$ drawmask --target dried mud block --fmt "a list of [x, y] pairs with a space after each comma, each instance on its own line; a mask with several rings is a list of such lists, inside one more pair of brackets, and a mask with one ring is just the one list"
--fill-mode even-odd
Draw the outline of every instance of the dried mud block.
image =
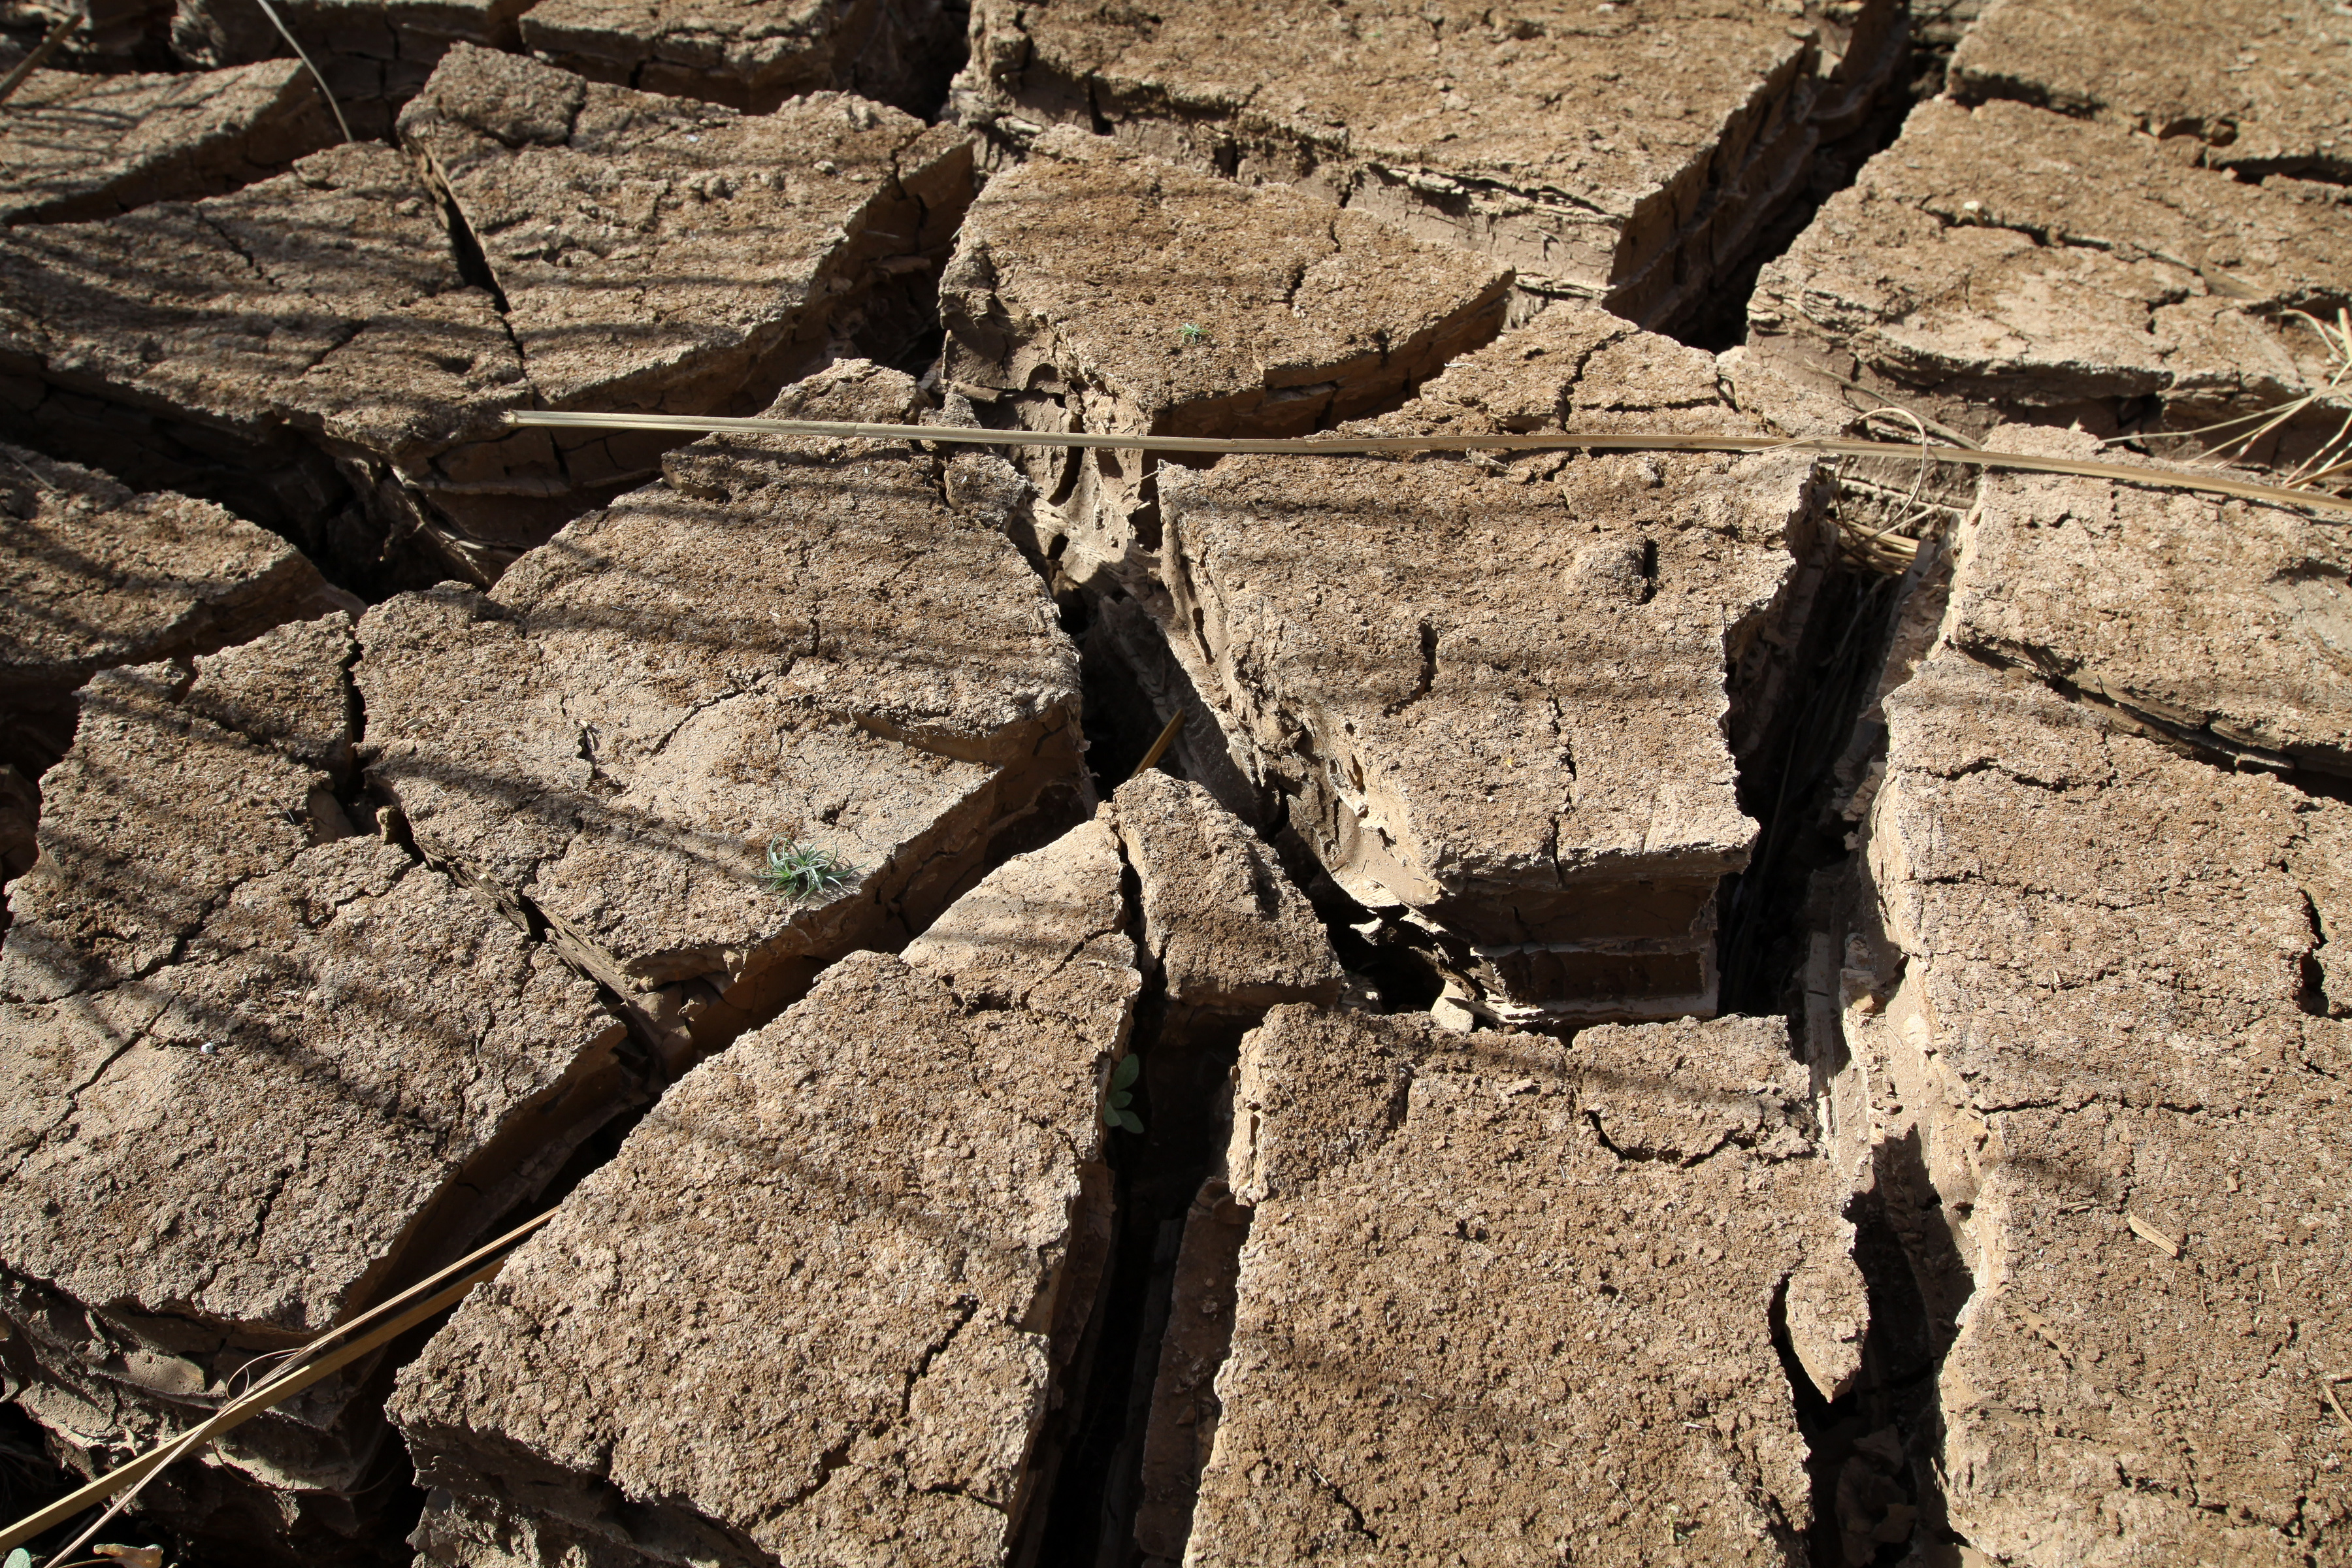
[[[14, 918], [0, 959], [0, 1298], [14, 1371], [30, 1375], [16, 1397], [69, 1465], [93, 1473], [203, 1420], [257, 1357], [295, 1347], [462, 1253], [540, 1188], [635, 1091], [619, 1055], [626, 1031], [589, 984], [473, 895], [393, 844], [351, 832], [351, 622], [338, 613], [194, 661], [109, 669], [86, 687], [73, 750], [46, 778], [37, 864], [10, 889]], [[367, 1358], [255, 1421], [147, 1489], [141, 1508], [240, 1562], [384, 1561], [404, 1465], [380, 1414], [382, 1359]]]
[[988, 1565], [1034, 1556], [1034, 1510], [1052, 1480], [1045, 1428], [1093, 1308], [1109, 1238], [1111, 1178], [1104, 1152], [1101, 1093], [1126, 1042], [1139, 984], [1115, 837], [1091, 821], [992, 873], [901, 958], [863, 952], [840, 962], [782, 1016], [689, 1073], [494, 1281], [475, 1292], [404, 1376], [393, 1405], [431, 1494], [415, 1542], [424, 1563], [793, 1564], [858, 1561]]
[[541, 0], [520, 19], [523, 43], [534, 55], [592, 79], [765, 113], [793, 97], [832, 89], [852, 92], [928, 119], [938, 109], [965, 53], [962, 8], [937, 0], [802, 0], [782, 6], [752, 0], [688, 5], [677, 0]]
[[[517, 19], [531, 4], [523, 0], [275, 0], [276, 9], [324, 76], [355, 136], [389, 141], [399, 110], [419, 93], [447, 51], [463, 44], [510, 50], [520, 46]], [[170, 28], [173, 50], [187, 65], [217, 68], [289, 56], [285, 40], [260, 5], [238, 0], [178, 0]]]
[[1963, 100], [2014, 99], [2183, 142], [2194, 161], [2256, 179], [2284, 173], [2341, 184], [2352, 178], [2352, 18], [2326, 5], [2214, 0], [2188, 6], [2159, 5], [2154, 0], [2003, 0], [1988, 7], [1957, 48], [1950, 68], [1950, 89]]
[[[756, 414], [784, 383], [845, 342], [887, 363], [935, 324], [929, 289], [973, 188], [971, 137], [845, 94], [820, 93], [761, 116], [598, 83], [530, 59], [469, 47], [454, 50], [400, 121], [402, 144], [421, 159], [480, 249], [530, 382], [547, 407], [667, 413]], [[675, 436], [559, 433], [566, 474], [581, 485], [642, 481]]]
[[[421, 850], [548, 925], [567, 953], [628, 1000], [647, 1037], [680, 1060], [773, 1015], [824, 964], [859, 947], [897, 949], [1005, 853], [1052, 836], [1091, 805], [1078, 753], [1078, 670], [1052, 605], [971, 476], [1012, 476], [987, 458], [946, 463], [902, 446], [758, 438], [711, 438], [668, 454], [666, 479], [580, 520], [516, 565], [489, 595], [450, 587], [394, 599], [370, 611], [360, 630], [373, 784], [400, 804]], [[786, 390], [775, 416], [888, 422], [910, 417], [918, 396], [905, 375], [852, 361]], [[799, 900], [762, 881], [768, 847], [786, 840], [821, 849], [855, 869], [845, 888]]]
[[11, 99], [0, 124], [0, 223], [77, 221], [110, 216], [151, 202], [214, 195], [264, 178], [300, 157], [341, 140], [333, 121], [310, 76], [291, 59], [209, 72], [177, 75], [92, 76], [38, 69]]
[[[1485, 261], [1417, 241], [1396, 228], [1276, 187], [1253, 189], [1120, 149], [1108, 141], [1062, 131], [1041, 139], [1032, 161], [992, 177], [969, 214], [940, 289], [947, 384], [979, 405], [987, 423], [1021, 428], [1197, 436], [1292, 436], [1390, 404], [1502, 328], [1509, 273]], [[1040, 452], [1025, 460], [1041, 493], [1033, 548], [1076, 583], [1112, 587], [1148, 539], [1151, 466], [1130, 454]]]
[[274, 625], [360, 608], [356, 600], [330, 587], [309, 561], [280, 539], [207, 502], [169, 493], [138, 495], [100, 474], [0, 444], [0, 758], [32, 781], [61, 757], [72, 740], [77, 714], [75, 690], [100, 668], [193, 656], [248, 640]]
[[[1206, 470], [1160, 470], [1159, 593], [1147, 606], [1212, 721], [1185, 727], [1260, 799], [1280, 797], [1286, 819], [1342, 889], [1365, 905], [1427, 929], [1488, 1016], [1513, 1020], [1660, 1016], [1713, 1010], [1716, 888], [1746, 862], [1757, 829], [1737, 803], [1735, 758], [1754, 755], [1786, 713], [1790, 665], [1808, 631], [1831, 550], [1812, 466], [1797, 458], [1632, 455], [1574, 458], [1555, 451], [1510, 460], [1225, 458]], [[1566, 302], [1452, 367], [1403, 412], [1349, 428], [1381, 435], [1640, 426], [1719, 432], [1762, 427], [1724, 401], [1710, 356], [1643, 332], [1591, 306]]]
[[[1207, 1565], [1454, 1557], [1488, 1563], [1627, 1561], [1801, 1563], [1812, 1502], [1793, 1394], [1773, 1339], [1784, 1315], [1806, 1375], [1832, 1394], [1854, 1376], [1867, 1312], [1837, 1171], [1815, 1145], [1804, 1069], [1791, 1058], [1778, 1018], [1588, 1029], [1567, 1048], [1544, 1037], [1452, 1033], [1423, 1020], [1285, 1005], [1244, 1041], [1229, 1166], [1234, 1196], [1249, 1210], [1232, 1310], [1231, 1346], [1206, 1400], [1194, 1384], [1191, 1445], [1207, 1457], [1181, 1561]], [[1199, 1374], [1177, 1357], [1162, 1361], [1163, 1394], [1171, 1373]]]
[[1228, 6], [1195, 0], [1142, 12], [1052, 0], [981, 0], [973, 6], [971, 62], [958, 79], [952, 113], [1021, 145], [1055, 123], [1104, 132], [1142, 150], [1256, 182], [1294, 184], [1438, 241], [1490, 253], [1532, 291], [1591, 299], [1647, 326], [1675, 325], [1703, 307], [1707, 291], [1805, 191], [1816, 149], [1858, 127], [1905, 53], [1898, 7], [1877, 0], [1856, 5], [1727, 7], [1694, 0], [1612, 7], [1548, 3], [1503, 13], [1463, 5], [1408, 7], [1299, 0], [1253, 8], [1244, 22]]
[[[2004, 418], [2061, 426], [2078, 421], [2100, 436], [2128, 427], [2185, 432], [2274, 407], [2329, 381], [2324, 340], [2292, 310], [2329, 319], [2352, 295], [2352, 213], [2267, 190], [2210, 169], [2186, 167], [2149, 136], [2004, 101], [1972, 110], [1937, 100], [1915, 110], [1895, 143], [1865, 165], [1855, 186], [1833, 195], [1788, 253], [1765, 267], [1749, 306], [1749, 353], [1779, 361], [1790, 373], [1841, 378], [1979, 436]], [[2317, 409], [2266, 440], [2254, 455], [2300, 460], [2341, 421]], [[2189, 438], [2188, 450], [2256, 428], [2253, 424]]]
[[2269, 777], [2215, 769], [2111, 728], [2040, 683], [1943, 650], [1887, 700], [1891, 758], [1874, 816], [1867, 861], [1901, 978], [1849, 973], [1844, 1031], [1853, 1063], [1836, 1088], [1843, 1134], [1870, 1154], [1939, 1334], [1943, 1494], [1952, 1530], [1999, 1561], [2106, 1565], [2186, 1562], [2282, 1564], [2336, 1561], [2352, 1512], [2339, 1394], [2326, 1382], [2352, 1365], [2352, 1286], [2343, 1268], [2352, 1049], [2341, 942], [2352, 918], [2352, 810]]
[[541, 539], [580, 506], [541, 433], [505, 431], [500, 415], [531, 400], [521, 364], [490, 294], [464, 283], [428, 190], [406, 159], [388, 147], [356, 142], [310, 155], [287, 174], [193, 204], [160, 203], [103, 221], [0, 230], [0, 431], [150, 488], [203, 496], [293, 541], [340, 584], [373, 592], [450, 576], [487, 576], [499, 559]]
[[[2352, 774], [2352, 544], [2342, 527], [2288, 508], [2063, 476], [2001, 474], [1987, 479], [1979, 508], [1958, 536], [1958, 563], [1947, 635], [1955, 646], [1980, 658], [2030, 668], [2165, 732], [2212, 750], [2280, 765]], [[2079, 433], [2009, 427], [1994, 432], [1993, 444], [2005, 449], [2111, 459], [2094, 438]]]

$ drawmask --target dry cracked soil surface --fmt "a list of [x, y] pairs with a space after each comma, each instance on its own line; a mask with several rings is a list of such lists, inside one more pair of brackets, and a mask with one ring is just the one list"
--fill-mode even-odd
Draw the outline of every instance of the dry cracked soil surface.
[[[1537, 0], [1511, 10], [1381, 0], [1, 0], [0, 258], [0, 1511], [26, 1515], [207, 1420], [286, 1363], [528, 1221], [488, 1279], [161, 1470], [93, 1540], [152, 1568], [1114, 1568], [1757, 1563], [1786, 1568], [2352, 1567], [2352, 20], [2326, 0]], [[1350, 455], [1039, 446], [1067, 435], [1453, 443]], [[1828, 453], [1796, 441], [1934, 438], [2043, 465]], [[52, 1561], [95, 1513], [4, 1537]], [[520, 425], [533, 410], [630, 416], [633, 427]], [[868, 434], [700, 425], [761, 416]]]

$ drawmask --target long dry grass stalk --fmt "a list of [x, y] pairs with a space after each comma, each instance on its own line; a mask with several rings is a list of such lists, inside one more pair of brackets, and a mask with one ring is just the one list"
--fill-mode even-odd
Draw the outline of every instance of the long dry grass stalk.
[[[514, 1247], [548, 1223], [556, 1212], [550, 1209], [366, 1312], [304, 1344], [289, 1363], [254, 1391], [228, 1403], [202, 1424], [0, 1531], [0, 1552], [17, 1547], [130, 1487], [143, 1486], [146, 1479], [167, 1464], [245, 1423], [456, 1304], [469, 1289], [499, 1272]], [[331, 1352], [327, 1347], [355, 1334]]]
[[1447, 436], [1230, 438], [997, 430], [975, 427], [709, 416], [514, 410], [509, 423], [526, 427], [632, 429], [701, 434], [731, 433], [993, 446], [1123, 450], [1208, 456], [1234, 454], [1301, 456], [1402, 455], [1433, 452], [1571, 450], [1633, 450], [1739, 453], [1782, 452], [1917, 459], [1925, 451], [1931, 460], [1992, 469], [2098, 478], [2154, 489], [2213, 494], [2352, 517], [2352, 498], [2175, 468], [1946, 446], [1863, 440], [1699, 436], [1656, 432], [1576, 432]]
[[270, 0], [257, 0], [259, 5], [280, 36], [294, 52], [318, 86], [336, 121], [346, 142], [354, 140], [347, 121], [325, 78]]
[[4, 103], [60, 47], [70, 34], [83, 20], [83, 12], [78, 5], [57, 23], [37, 46], [0, 81], [0, 103]]

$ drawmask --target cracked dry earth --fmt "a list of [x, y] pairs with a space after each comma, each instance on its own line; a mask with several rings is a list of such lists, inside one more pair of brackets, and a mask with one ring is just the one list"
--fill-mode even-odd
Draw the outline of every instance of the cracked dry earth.
[[[2335, 325], [2352, 300], [2352, 27], [2338, 6], [2228, 0], [1545, 0], [1512, 10], [1333, 0], [1121, 7], [1052, 0], [294, 0], [279, 6], [360, 141], [256, 7], [110, 0], [0, 109], [0, 1514], [16, 1515], [202, 1422], [272, 1363], [531, 1216], [548, 1221], [464, 1301], [163, 1472], [100, 1540], [159, 1542], [171, 1563], [500, 1568], [1710, 1564], [1905, 1568], [2352, 1564], [2352, 542], [2329, 513], [2168, 488], [2210, 424], [2298, 405], [2240, 455], [2277, 473], [2325, 456], [2351, 407]], [[1889, 405], [2000, 449], [2137, 464], [2149, 481], [1846, 464], [1796, 452], [1199, 458], [940, 442], [932, 426], [1152, 436], [1858, 435]], [[894, 439], [512, 426], [521, 408], [858, 421]], [[9, 0], [0, 65], [56, 22], [51, 0]], [[787, 845], [837, 872], [795, 893], [766, 873]]]

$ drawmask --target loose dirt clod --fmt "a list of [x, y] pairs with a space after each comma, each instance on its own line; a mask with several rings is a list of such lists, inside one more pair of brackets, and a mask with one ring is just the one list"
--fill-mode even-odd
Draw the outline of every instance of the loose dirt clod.
[[426, 186], [399, 153], [359, 142], [310, 155], [289, 173], [197, 203], [160, 202], [105, 221], [0, 230], [0, 391], [19, 437], [147, 487], [203, 496], [291, 540], [341, 584], [367, 589], [483, 573], [497, 552], [536, 542], [555, 525], [529, 496], [565, 489], [545, 437], [505, 432], [498, 415], [532, 395], [492, 297], [462, 279]]
[[832, 1563], [843, 1546], [947, 1564], [1003, 1562], [1039, 1480], [1031, 1448], [1092, 1309], [1109, 1226], [1099, 1086], [1124, 1049], [1138, 984], [1111, 835], [1093, 822], [998, 869], [902, 958], [866, 952], [843, 961], [784, 1015], [687, 1076], [494, 1283], [475, 1295], [404, 1376], [393, 1405], [436, 1498], [415, 1539], [425, 1563], [469, 1564], [577, 1556], [618, 1566], [694, 1559], [727, 1564]]
[[2308, 1380], [2305, 1357], [2326, 1365], [2352, 1352], [2352, 1304], [2335, 1238], [2351, 1215], [2339, 1173], [2352, 1047], [2338, 942], [2352, 918], [2352, 810], [2266, 777], [2233, 774], [2102, 724], [2097, 711], [1946, 649], [1886, 700], [1891, 753], [1869, 840], [1870, 877], [1894, 967], [1850, 974], [1844, 1029], [1854, 1064], [1833, 1089], [1853, 1147], [1882, 1150], [1878, 1183], [1909, 1226], [1911, 1259], [1942, 1333], [1940, 1462], [1951, 1527], [1990, 1555], [2035, 1563], [2305, 1561], [2311, 1531], [2333, 1531], [2351, 1510], [2335, 1418]]
[[[1749, 752], [1772, 726], [1828, 554], [1822, 492], [1804, 459], [1538, 454], [1485, 467], [1463, 460], [1227, 458], [1206, 471], [1160, 470], [1158, 593], [1143, 602], [1213, 723], [1186, 736], [1188, 758], [1223, 733], [1225, 768], [1258, 811], [1281, 799], [1286, 823], [1349, 895], [1434, 935], [1488, 1016], [1524, 1020], [1657, 1016], [1713, 1009], [1716, 887], [1746, 861], [1755, 828], [1736, 800], [1735, 756]], [[1712, 360], [1584, 306], [1562, 305], [1450, 368], [1410, 407], [1366, 430], [1513, 429], [1625, 422], [1747, 423], [1718, 390]]]
[[[1835, 377], [1979, 437], [2005, 417], [2058, 426], [2078, 420], [2095, 434], [2189, 432], [2268, 409], [2327, 384], [2338, 369], [2324, 338], [2290, 311], [2332, 316], [2352, 295], [2352, 227], [2328, 209], [2206, 170], [2183, 167], [2152, 137], [2003, 101], [1969, 110], [1941, 100], [1915, 110], [1896, 143], [1865, 166], [1855, 186], [1832, 197], [1788, 254], [1766, 266], [1749, 306], [1750, 353], [1825, 382]], [[2313, 408], [2250, 454], [2292, 466], [2334, 435], [2352, 408]], [[2170, 442], [2184, 457], [2254, 428], [2251, 422], [2200, 440], [2181, 435]]]
[[[1030, 163], [993, 177], [968, 216], [941, 286], [945, 381], [999, 427], [1215, 436], [1297, 436], [1391, 403], [1501, 328], [1509, 274], [1484, 260], [1419, 242], [1392, 227], [1277, 187], [1251, 190], [1065, 130], [1042, 138]], [[1026, 546], [1053, 562], [1056, 578], [1101, 592], [1119, 587], [1152, 543], [1151, 466], [1119, 458], [1040, 451], [1024, 459], [1040, 491]]]
[[1950, 67], [1953, 91], [1966, 102], [2008, 97], [2175, 141], [2200, 163], [2260, 180], [2277, 175], [2311, 177], [2341, 184], [2352, 176], [2352, 17], [2328, 5], [2272, 5], [2263, 0], [2203, 0], [2193, 5], [2158, 6], [2137, 0], [2008, 0], [1992, 6], [1959, 43]]
[[[751, 414], [768, 404], [780, 385], [858, 338], [881, 357], [896, 357], [932, 312], [927, 292], [972, 191], [971, 136], [844, 93], [815, 93], [763, 116], [597, 83], [525, 58], [465, 47], [453, 51], [400, 121], [401, 143], [422, 162], [479, 254], [530, 383], [546, 406]], [[648, 477], [658, 445], [628, 453], [597, 443], [564, 451], [570, 482], [586, 487]]]
[[798, 96], [838, 89], [925, 116], [937, 108], [961, 59], [961, 16], [942, 0], [803, 0], [783, 6], [745, 0], [683, 5], [675, 0], [540, 0], [520, 19], [524, 46], [535, 55], [594, 79], [717, 102], [762, 114]]
[[[1960, 568], [1947, 632], [1953, 645], [1977, 658], [2034, 670], [2173, 737], [2265, 765], [2352, 774], [2352, 542], [2344, 527], [2279, 508], [2051, 476], [1999, 474], [1985, 480], [1981, 505], [1956, 535]], [[1993, 444], [2011, 449], [2091, 452], [2097, 444], [2081, 434], [2011, 426], [1993, 432]]]
[[[271, 0], [296, 41], [318, 66], [358, 137], [388, 139], [399, 110], [417, 94], [451, 47], [467, 44], [509, 50], [518, 45], [517, 19], [531, 0]], [[172, 48], [183, 62], [201, 67], [223, 67], [284, 56], [288, 45], [257, 0], [178, 0], [171, 20]]]

